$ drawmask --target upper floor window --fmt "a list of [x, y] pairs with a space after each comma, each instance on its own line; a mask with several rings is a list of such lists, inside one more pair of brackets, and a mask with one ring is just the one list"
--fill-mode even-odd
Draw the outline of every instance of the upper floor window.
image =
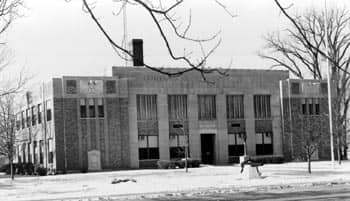
[[199, 95], [198, 98], [198, 116], [199, 120], [215, 120], [216, 118], [216, 96], [214, 95]]
[[303, 98], [302, 100], [301, 98], [302, 110], [302, 114], [305, 115], [320, 115], [320, 108], [319, 99], [317, 98]]
[[69, 94], [76, 94], [77, 92], [77, 85], [76, 80], [66, 80], [66, 93]]
[[271, 118], [271, 112], [270, 99], [270, 95], [254, 95], [254, 114], [256, 119], [264, 119]]
[[87, 111], [86, 100], [84, 99], [80, 99], [80, 117], [83, 118], [87, 118]]
[[291, 83], [291, 93], [294, 94], [300, 94], [300, 83]]
[[95, 107], [95, 103], [94, 99], [89, 99], [89, 117], [91, 118], [95, 118], [96, 116]]
[[38, 124], [41, 124], [42, 118], [42, 104], [38, 104], [37, 109], [38, 107], [37, 111], [38, 119]]
[[103, 99], [99, 98], [98, 100], [97, 98], [98, 106], [98, 116], [99, 118], [103, 118], [104, 116], [104, 106]]
[[22, 111], [21, 114], [21, 119], [22, 129], [24, 129], [26, 124], [26, 119], [25, 118], [24, 111]]
[[116, 81], [114, 80], [106, 80], [105, 82], [105, 86], [106, 94], [112, 94], [116, 93]]
[[51, 121], [52, 119], [52, 110], [51, 109], [47, 109], [46, 114], [47, 112], [47, 121]]
[[30, 108], [26, 109], [26, 124], [28, 128], [29, 126], [30, 128], [31, 124], [30, 109], [28, 109]]
[[36, 108], [37, 107], [33, 106], [31, 108], [31, 114], [32, 118], [31, 121], [32, 119], [32, 124], [33, 126], [36, 125], [36, 117], [37, 113], [36, 115], [37, 111], [36, 113]]
[[244, 117], [244, 103], [243, 99], [244, 99], [243, 95], [227, 95], [226, 98], [227, 115], [227, 119], [243, 119]]
[[187, 96], [185, 95], [169, 95], [168, 98], [168, 107], [169, 119], [172, 120], [182, 120], [187, 119]]
[[137, 95], [137, 119], [140, 120], [157, 120], [157, 96], [155, 95]]

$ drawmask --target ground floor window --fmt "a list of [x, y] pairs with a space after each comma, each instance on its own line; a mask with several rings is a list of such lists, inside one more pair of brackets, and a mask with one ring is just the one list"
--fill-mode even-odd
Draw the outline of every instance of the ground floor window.
[[229, 156], [240, 156], [244, 155], [244, 145], [245, 133], [243, 132], [241, 133], [232, 133], [228, 134], [228, 150]]
[[169, 149], [170, 155], [170, 159], [184, 158], [185, 156], [185, 148], [187, 145], [187, 140], [188, 140], [186, 135], [178, 135], [174, 134], [176, 135], [169, 135], [169, 145], [170, 145]]
[[256, 155], [269, 155], [273, 154], [273, 133], [271, 132], [263, 132], [261, 133], [256, 133]]
[[48, 139], [48, 163], [53, 163], [53, 139]]
[[139, 160], [154, 159], [159, 159], [159, 151], [158, 136], [145, 135], [141, 135], [138, 137], [139, 147]]
[[42, 164], [43, 164], [44, 154], [43, 150], [44, 152], [44, 144], [43, 140], [40, 140], [39, 143], [39, 163]]
[[34, 164], [37, 164], [38, 162], [38, 155], [37, 157], [38, 153], [38, 148], [37, 141], [34, 141], [33, 144], [34, 147], [33, 148], [34, 162]]

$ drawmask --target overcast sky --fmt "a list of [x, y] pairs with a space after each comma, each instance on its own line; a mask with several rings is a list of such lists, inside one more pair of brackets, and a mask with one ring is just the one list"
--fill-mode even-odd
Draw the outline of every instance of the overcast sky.
[[[111, 75], [111, 66], [123, 66], [124, 62], [116, 54], [90, 18], [82, 9], [82, 0], [73, 0], [68, 3], [64, 0], [25, 0], [27, 8], [21, 12], [26, 16], [17, 20], [2, 40], [6, 40], [14, 59], [11, 69], [13, 73], [24, 66], [34, 75], [33, 82], [46, 81], [53, 77], [57, 77], [65, 75], [94, 75], [98, 76], [105, 75]], [[227, 7], [229, 11], [239, 16], [231, 18], [214, 0], [187, 0], [188, 2], [178, 10], [177, 14], [183, 16], [185, 20], [190, 7], [193, 19], [190, 34], [195, 37], [204, 37], [221, 30], [222, 43], [210, 60], [210, 65], [218, 67], [228, 67], [232, 59], [232, 68], [269, 68], [271, 64], [257, 56], [257, 52], [262, 50], [264, 45], [263, 36], [269, 32], [283, 30], [288, 24], [272, 0], [221, 0]], [[150, 21], [149, 17], [140, 7], [129, 6], [127, 10], [128, 38], [144, 38], [145, 60], [149, 63], [164, 66], [182, 66], [170, 62], [158, 32]], [[113, 11], [117, 11], [121, 4], [108, 0], [97, 0], [95, 11], [101, 21], [116, 41], [121, 41], [123, 30], [121, 17], [113, 16]], [[314, 7], [322, 8], [324, 0], [281, 0], [281, 4], [288, 5], [293, 1], [293, 6], [288, 12], [301, 12], [306, 9]], [[339, 7], [350, 6], [350, 0], [328, 0], [327, 4], [331, 7], [335, 5]], [[198, 52], [195, 48], [188, 44], [183, 44], [172, 40], [180, 55], [184, 48]]]

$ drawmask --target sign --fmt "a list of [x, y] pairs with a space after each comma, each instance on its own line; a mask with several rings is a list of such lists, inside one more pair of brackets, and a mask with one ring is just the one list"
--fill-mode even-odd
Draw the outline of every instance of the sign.
[[101, 170], [101, 164], [100, 151], [98, 150], [92, 150], [88, 152], [88, 168], [89, 172], [90, 170], [95, 171]]

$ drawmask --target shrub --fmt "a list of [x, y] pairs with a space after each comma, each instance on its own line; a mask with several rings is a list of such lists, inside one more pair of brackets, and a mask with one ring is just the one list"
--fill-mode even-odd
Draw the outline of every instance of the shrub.
[[36, 169], [38, 175], [41, 176], [46, 176], [47, 174], [47, 168], [42, 167], [38, 167], [37, 170]]
[[16, 167], [16, 173], [19, 174], [24, 175], [25, 173], [25, 165], [22, 163], [18, 163]]
[[25, 163], [24, 166], [24, 170], [25, 174], [32, 175], [33, 175], [34, 171], [34, 164], [32, 163]]
[[157, 163], [157, 167], [160, 169], [168, 169], [170, 167], [170, 163], [172, 162], [165, 160], [158, 160]]

